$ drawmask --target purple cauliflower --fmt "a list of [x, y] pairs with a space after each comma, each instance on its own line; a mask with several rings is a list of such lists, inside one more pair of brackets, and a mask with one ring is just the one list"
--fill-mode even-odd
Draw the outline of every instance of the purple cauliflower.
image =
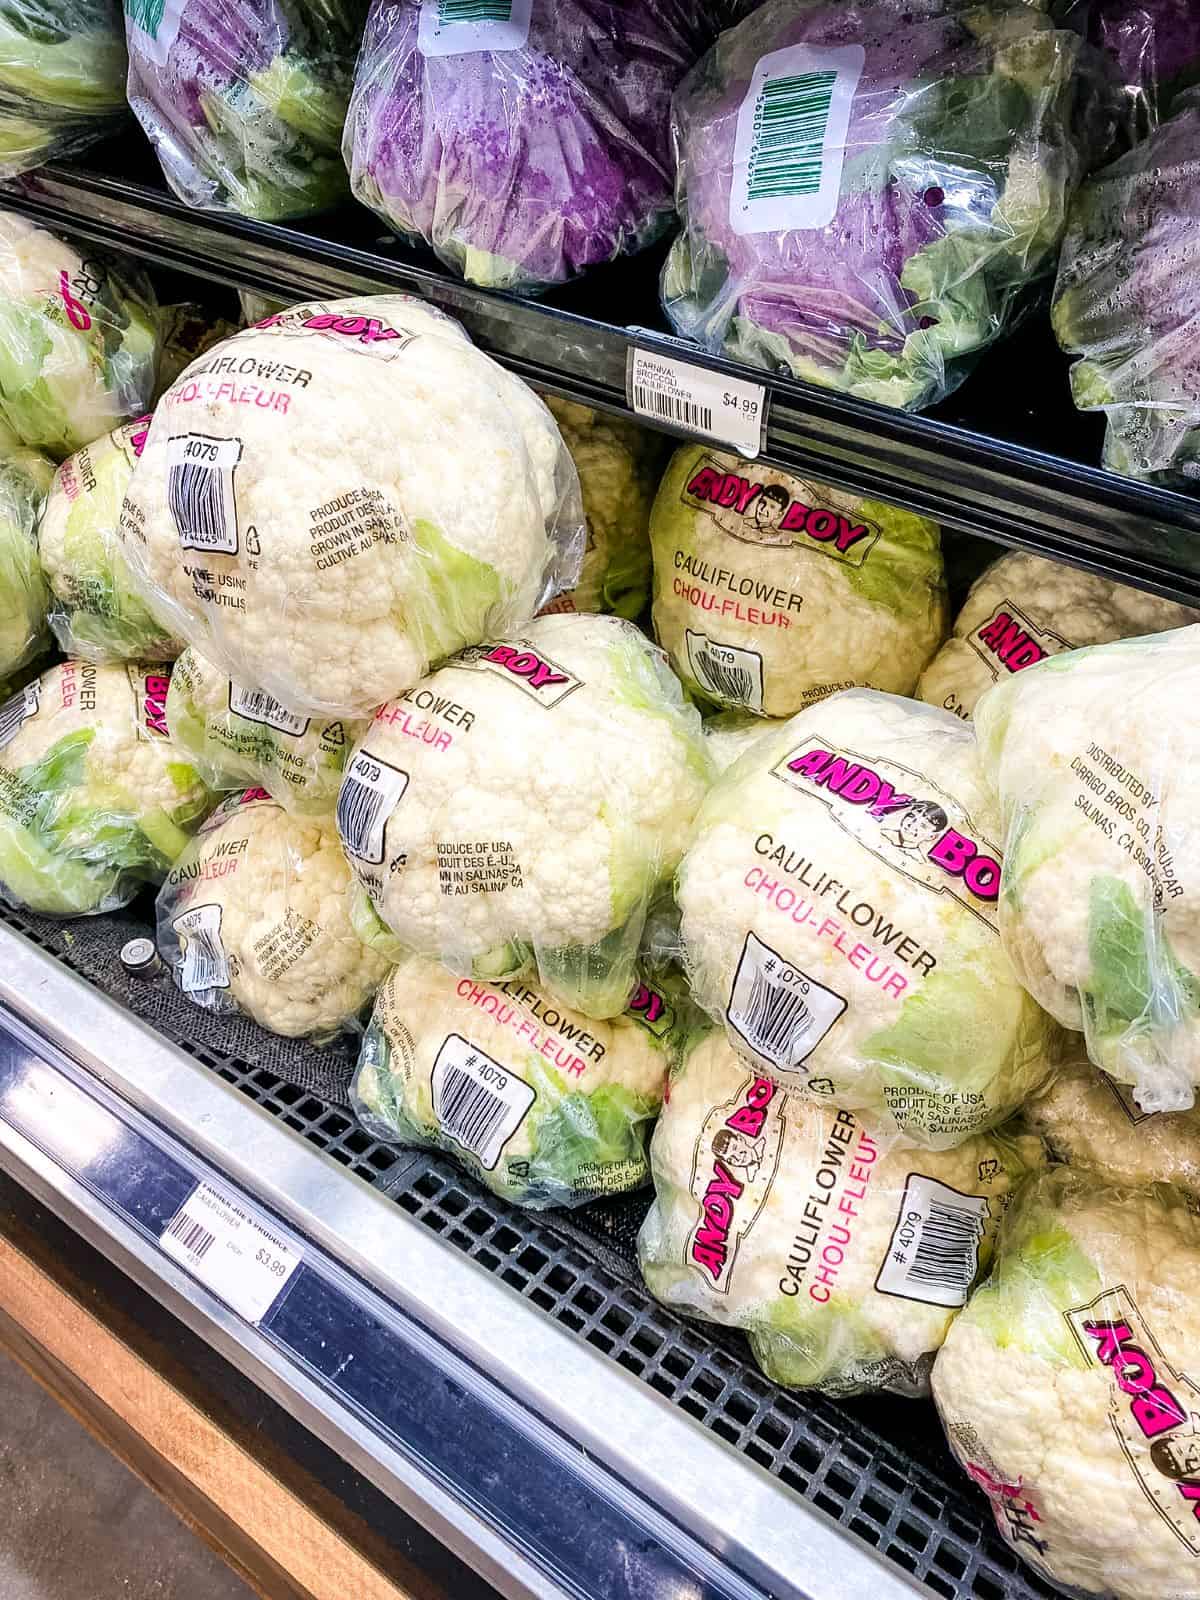
[[1195, 0], [1068, 0], [1063, 19], [1082, 33], [1107, 56], [1131, 105], [1135, 133], [1142, 135], [1169, 111], [1175, 95], [1200, 80], [1200, 7]]

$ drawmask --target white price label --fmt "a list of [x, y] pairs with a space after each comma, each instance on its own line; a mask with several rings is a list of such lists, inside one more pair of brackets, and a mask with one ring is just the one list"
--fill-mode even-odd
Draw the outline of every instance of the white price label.
[[201, 1182], [164, 1229], [159, 1241], [162, 1249], [239, 1314], [254, 1324], [261, 1322], [302, 1261], [302, 1252], [285, 1242], [250, 1210]]
[[527, 41], [533, 0], [423, 0], [418, 21], [418, 48], [424, 57], [441, 57], [480, 52], [504, 52], [522, 48]]
[[638, 415], [728, 444], [744, 457], [756, 457], [760, 450], [766, 414], [766, 386], [717, 373], [678, 358], [630, 346], [627, 364], [626, 389], [628, 404]]
[[985, 1233], [990, 1208], [986, 1197], [961, 1193], [933, 1178], [915, 1172], [909, 1175], [889, 1245], [874, 1285], [880, 1293], [945, 1307], [960, 1307], [965, 1304], [978, 1271], [980, 1245]]

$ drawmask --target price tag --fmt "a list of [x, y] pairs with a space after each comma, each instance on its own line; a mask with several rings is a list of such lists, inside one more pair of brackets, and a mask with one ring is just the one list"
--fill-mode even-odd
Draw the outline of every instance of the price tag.
[[252, 1324], [261, 1322], [302, 1261], [302, 1253], [285, 1242], [250, 1211], [202, 1182], [196, 1187], [164, 1229], [159, 1242], [163, 1250]]
[[717, 373], [678, 358], [630, 346], [627, 363], [626, 390], [628, 404], [638, 415], [694, 433], [733, 447], [742, 457], [757, 457], [761, 446], [767, 409], [765, 385]]

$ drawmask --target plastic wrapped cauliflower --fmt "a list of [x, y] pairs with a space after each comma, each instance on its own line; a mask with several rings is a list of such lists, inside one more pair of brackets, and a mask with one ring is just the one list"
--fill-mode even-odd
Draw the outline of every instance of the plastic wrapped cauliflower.
[[538, 983], [553, 999], [595, 1018], [615, 1017], [625, 1009], [636, 982], [635, 961], [648, 907], [675, 870], [694, 814], [713, 774], [697, 713], [685, 703], [661, 653], [628, 621], [606, 617], [552, 614], [533, 621], [522, 636], [464, 651], [401, 698], [383, 706], [348, 763], [336, 811], [343, 844], [381, 919], [405, 948], [441, 961], [462, 975], [505, 981], [538, 972]]
[[248, 786], [267, 788], [278, 802], [297, 817], [332, 820], [347, 754], [366, 729], [366, 723], [342, 719], [298, 716], [284, 708], [267, 692], [237, 685], [194, 650], [187, 649], [174, 666], [167, 702], [167, 719], [172, 735], [214, 789], [225, 790]]
[[763, 738], [717, 781], [700, 809], [676, 881], [683, 951], [696, 999], [749, 1061], [797, 1089], [870, 1117], [921, 1144], [944, 1149], [1003, 1121], [1050, 1074], [1058, 1044], [1057, 1031], [1021, 986], [998, 936], [995, 913], [1001, 878], [998, 817], [979, 769], [971, 730], [947, 713], [872, 691], [852, 689], [799, 714]]
[[1200, 1198], [1200, 1107], [1176, 1113], [1148, 1113], [1140, 1111], [1127, 1086], [1119, 1084], [1081, 1058], [1067, 1063], [1053, 1081], [1023, 1107], [1023, 1121], [1030, 1130], [1041, 1137], [1051, 1158], [1073, 1167], [1087, 1168], [1105, 1183], [1140, 1187], [1157, 1181], [1168, 1182]]
[[993, 1273], [956, 1319], [935, 1362], [931, 1386], [953, 1451], [991, 1502], [1001, 1534], [1036, 1571], [1076, 1592], [1136, 1600], [1191, 1600], [1200, 1590], [1200, 1390], [1192, 1376], [1200, 1331], [1193, 1320], [1200, 1269], [1200, 1222], [1177, 1193], [1164, 1186], [1143, 1190], [1100, 1187], [1088, 1176], [1058, 1166], [1022, 1187], [1002, 1223]]
[[718, 706], [779, 718], [788, 716], [839, 689], [865, 685], [900, 694], [911, 693], [925, 664], [946, 634], [947, 605], [939, 529], [934, 523], [882, 503], [795, 478], [783, 471], [691, 444], [676, 451], [656, 496], [650, 526], [654, 565], [654, 627], [678, 674], [690, 689]]
[[762, 719], [747, 713], [725, 712], [707, 718], [703, 724], [707, 747], [719, 773], [723, 773], [762, 737], [778, 727], [778, 722]]
[[923, 672], [917, 691], [918, 698], [969, 719], [980, 696], [995, 683], [1043, 659], [1073, 649], [1183, 626], [1196, 620], [1196, 611], [1112, 580], [1027, 553], [1014, 551], [994, 562], [975, 582], [954, 624], [953, 634]]
[[49, 619], [59, 646], [65, 654], [97, 661], [126, 659], [167, 660], [178, 654], [181, 646], [158, 625], [134, 587], [117, 533], [120, 508], [148, 430], [149, 416], [116, 429], [68, 458], [56, 471], [38, 528], [37, 541], [41, 564], [53, 596]]
[[775, 1382], [843, 1395], [884, 1387], [908, 1395], [926, 1394], [933, 1355], [990, 1259], [997, 1223], [1012, 1187], [1039, 1156], [1037, 1141], [976, 1135], [949, 1152], [892, 1150], [851, 1112], [791, 1094], [779, 1079], [759, 1074], [715, 1032], [695, 1041], [681, 1070], [674, 1074], [650, 1151], [656, 1198], [639, 1234], [639, 1260], [647, 1285], [663, 1303], [704, 1319], [746, 1330], [760, 1367]]
[[118, 130], [126, 109], [125, 88], [126, 54], [119, 6], [115, 0], [0, 0], [0, 176], [7, 178], [76, 151]]
[[442, 1148], [455, 1156], [480, 1182], [505, 1199], [530, 1207], [571, 1206], [640, 1187], [648, 1178], [646, 1143], [687, 1018], [687, 1008], [662, 991], [639, 986], [624, 1014], [599, 1023], [567, 1009], [520, 982], [496, 984], [457, 977], [440, 964], [408, 955], [383, 983], [363, 1046], [353, 1092], [356, 1111], [372, 1136], [403, 1144]]
[[130, 902], [143, 882], [160, 882], [187, 845], [190, 833], [210, 808], [213, 800], [197, 773], [168, 735], [165, 713], [169, 669], [145, 662], [106, 666], [72, 659], [50, 668], [0, 708], [0, 897], [40, 913], [68, 916], [110, 911]]
[[1171, 716], [1165, 707], [1189, 708], [1200, 695], [1200, 631], [1200, 625], [1060, 655], [1007, 679], [982, 697], [974, 714], [982, 761], [999, 800], [1007, 848], [999, 929], [1023, 985], [1065, 1026], [1084, 1032], [1090, 1058], [1117, 1080], [1131, 1084], [1141, 1110], [1185, 1110], [1192, 1104], [1200, 1072], [1200, 839], [1193, 817], [1195, 773], [1200, 769], [1200, 728], [1190, 714]]
[[[457, 322], [407, 296], [368, 296], [299, 306], [233, 336], [188, 368], [158, 405], [121, 512], [121, 539], [134, 576], [161, 625], [197, 648], [239, 683], [264, 689], [297, 715], [359, 717], [415, 684], [430, 664], [468, 644], [521, 627], [550, 594], [574, 581], [582, 548], [582, 514], [576, 473], [552, 418], [530, 389], [473, 346]], [[380, 418], [387, 418], [386, 447], [381, 446]]]
[[153, 391], [161, 339], [155, 296], [143, 272], [133, 263], [93, 250], [84, 258], [73, 246], [15, 214], [0, 211], [0, 417], [23, 443], [60, 459], [118, 424], [146, 412]]
[[55, 471], [52, 463], [38, 452], [9, 445], [0, 438], [0, 689], [48, 645], [46, 618], [49, 596], [37, 556], [37, 517]]
[[667, 445], [662, 436], [631, 423], [552, 396], [545, 397], [579, 473], [587, 535], [580, 576], [573, 589], [552, 604], [552, 609], [610, 613], [637, 620], [649, 600], [651, 568], [648, 522]]
[[261, 788], [229, 797], [206, 821], [169, 873], [157, 899], [158, 946], [185, 995], [208, 1010], [244, 1013], [271, 1031], [290, 1037], [328, 1038], [357, 1019], [390, 968], [388, 961], [361, 941], [353, 923], [353, 888], [350, 870], [332, 826], [291, 816]]

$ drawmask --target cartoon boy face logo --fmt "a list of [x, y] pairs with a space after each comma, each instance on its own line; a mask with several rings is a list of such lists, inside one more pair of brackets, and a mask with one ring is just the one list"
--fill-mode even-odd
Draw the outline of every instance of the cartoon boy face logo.
[[790, 496], [782, 486], [777, 484], [771, 484], [763, 487], [754, 500], [752, 509], [748, 514], [748, 520], [752, 520], [758, 532], [773, 532], [778, 528], [790, 502]]
[[764, 1137], [753, 1138], [736, 1130], [725, 1127], [718, 1130], [712, 1141], [712, 1153], [729, 1169], [744, 1172], [746, 1183], [752, 1183], [757, 1176], [760, 1167], [766, 1157], [766, 1142]]
[[1157, 1440], [1151, 1445], [1150, 1455], [1152, 1463], [1159, 1472], [1173, 1481], [1200, 1481], [1200, 1418], [1193, 1414], [1191, 1418], [1191, 1428], [1187, 1433], [1177, 1432]]
[[946, 812], [933, 801], [916, 800], [894, 818], [890, 827], [881, 830], [882, 836], [906, 854], [921, 857], [925, 856], [933, 843], [949, 826], [949, 818]]

